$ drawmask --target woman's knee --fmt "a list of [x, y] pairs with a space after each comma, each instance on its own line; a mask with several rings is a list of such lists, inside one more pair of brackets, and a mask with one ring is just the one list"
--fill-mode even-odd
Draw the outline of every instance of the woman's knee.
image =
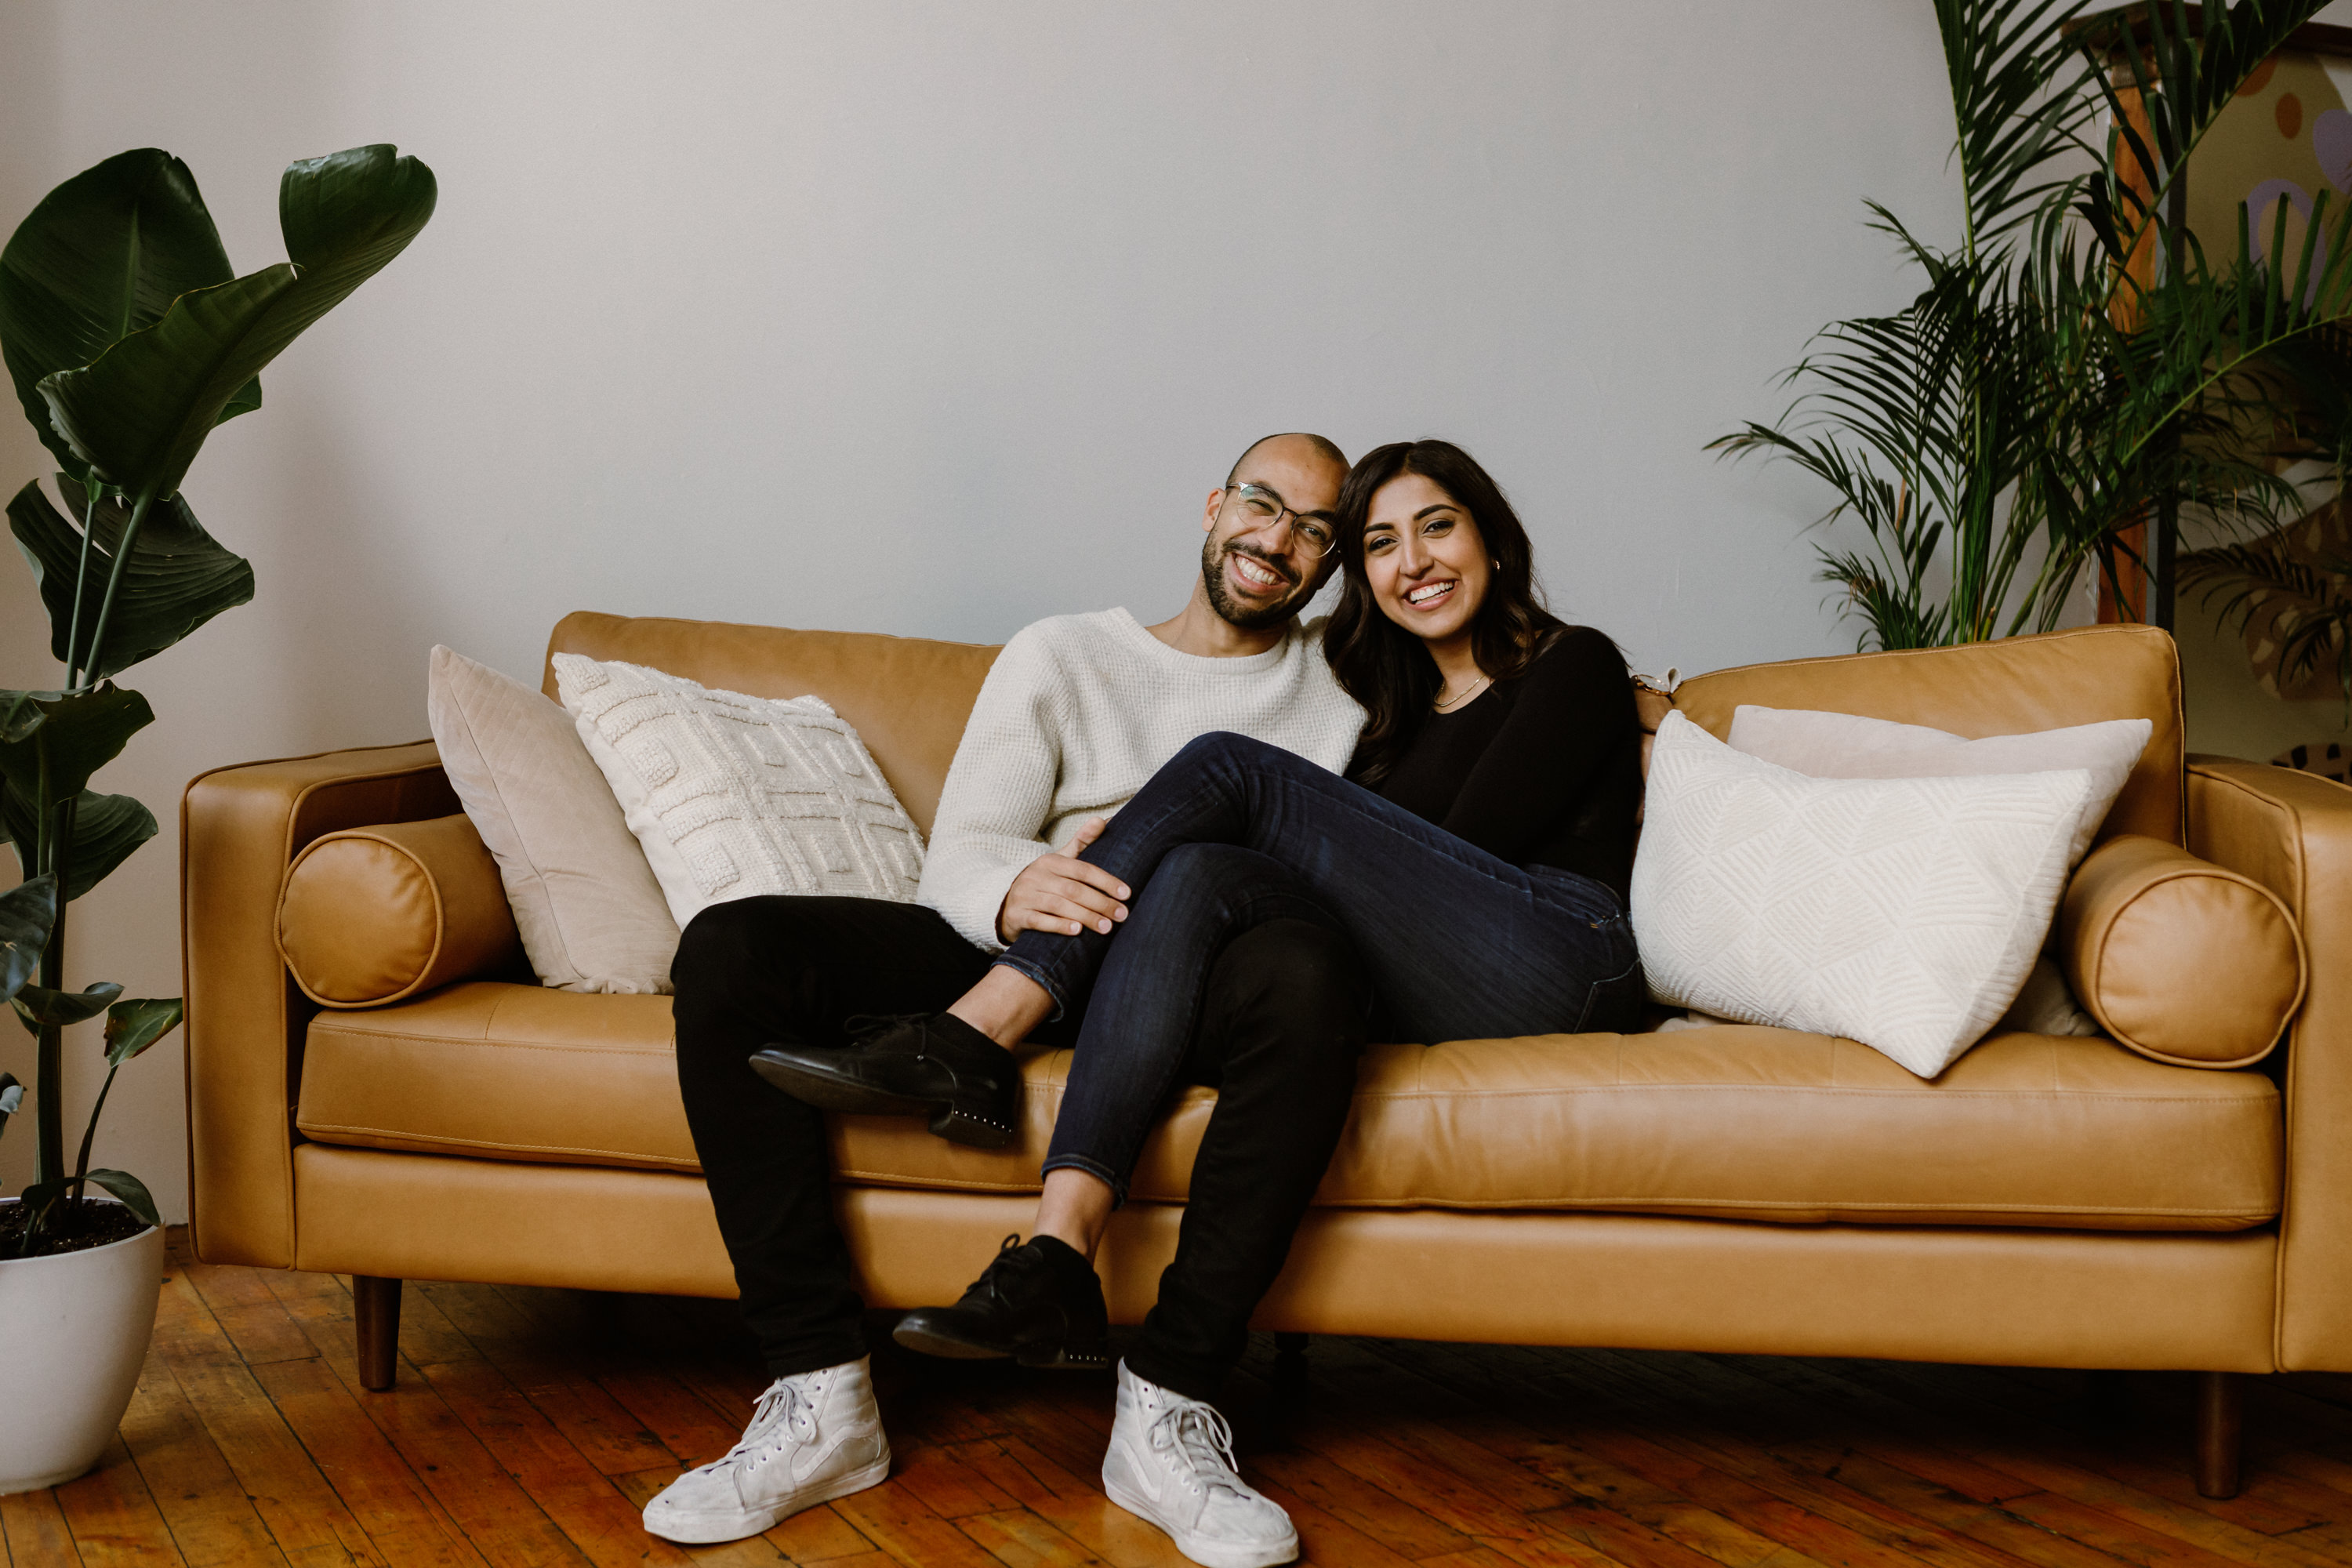
[[1195, 737], [1177, 752], [1176, 761], [1198, 766], [1239, 763], [1245, 765], [1262, 763], [1271, 754], [1281, 753], [1282, 749], [1247, 735], [1234, 731], [1212, 731]]

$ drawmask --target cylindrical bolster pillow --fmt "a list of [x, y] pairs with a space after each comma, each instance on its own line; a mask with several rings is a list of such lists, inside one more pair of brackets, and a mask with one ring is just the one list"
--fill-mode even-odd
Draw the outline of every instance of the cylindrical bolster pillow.
[[2151, 1059], [2180, 1066], [2223, 1068], [2248, 1066], [2270, 1053], [2302, 1000], [2305, 980], [2305, 952], [2296, 924], [2284, 904], [2263, 885], [2157, 838], [2126, 834], [2109, 840], [2083, 860], [2066, 891], [2057, 923], [2058, 952], [2079, 1002], [2117, 1042]]
[[323, 837], [304, 848], [288, 871], [278, 915], [278, 949], [303, 993], [324, 1006], [348, 1009], [393, 1002], [455, 981], [507, 968], [520, 957], [520, 939], [495, 862], [467, 817], [460, 816], [343, 831]]

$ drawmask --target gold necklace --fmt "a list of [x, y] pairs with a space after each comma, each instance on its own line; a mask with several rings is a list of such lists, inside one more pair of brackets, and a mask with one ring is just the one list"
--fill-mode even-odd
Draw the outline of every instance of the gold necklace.
[[1474, 692], [1491, 683], [1492, 677], [1483, 676], [1461, 693], [1452, 698], [1441, 697], [1434, 705], [1434, 711], [1444, 712], [1465, 701]]

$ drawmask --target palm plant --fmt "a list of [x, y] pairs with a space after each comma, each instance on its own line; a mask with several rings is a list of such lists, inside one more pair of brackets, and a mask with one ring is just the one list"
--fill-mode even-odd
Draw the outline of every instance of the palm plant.
[[2085, 17], [2085, 0], [1935, 0], [1954, 104], [1962, 237], [1954, 247], [1929, 246], [1887, 209], [1871, 203], [1872, 221], [1923, 274], [1924, 288], [1900, 312], [1832, 323], [1786, 380], [1801, 391], [1778, 424], [1749, 423], [1712, 448], [1784, 457], [1828, 483], [1837, 499], [1822, 522], [1853, 514], [1867, 531], [1862, 549], [1822, 549], [1822, 579], [1839, 585], [1877, 646], [1900, 648], [1978, 640], [2054, 626], [2086, 569], [2115, 574], [2141, 558], [2118, 539], [2134, 523], [2154, 521], [2155, 618], [2168, 626], [2179, 516], [2187, 508], [2231, 524], [2268, 520], [2294, 497], [2267, 460], [2281, 351], [2326, 332], [2352, 298], [2352, 211], [2330, 216], [2322, 199], [2289, 266], [2281, 210], [2271, 247], [2258, 252], [2242, 213], [2232, 259], [2214, 268], [2185, 225], [2186, 167], [2198, 144], [2242, 81], [2319, 7], [2319, 0], [2175, 0]]
[[[133, 151], [105, 161], [56, 188], [20, 225], [0, 256], [0, 352], [27, 416], [58, 464], [58, 505], [30, 482], [6, 506], [11, 531], [37, 583], [66, 679], [58, 689], [0, 690], [0, 837], [14, 846], [26, 881], [0, 902], [1, 994], [37, 1039], [34, 1088], [37, 1179], [21, 1193], [20, 1253], [57, 1247], [88, 1184], [109, 1190], [150, 1225], [159, 1221], [146, 1187], [129, 1173], [89, 1168], [92, 1136], [115, 1070], [180, 1022], [180, 999], [122, 999], [119, 984], [64, 989], [68, 909], [158, 830], [153, 815], [133, 798], [89, 790], [90, 778], [154, 717], [147, 701], [111, 679], [254, 595], [252, 568], [205, 532], [179, 486], [213, 426], [261, 405], [258, 372], [310, 324], [393, 258], [428, 221], [436, 194], [431, 171], [388, 146], [369, 146], [289, 165], [280, 183], [280, 217], [289, 261], [236, 277], [187, 166], [158, 149]], [[68, 1174], [62, 1119], [62, 1031], [103, 1014], [109, 1074]], [[24, 1096], [12, 1079], [0, 1087], [0, 1116], [16, 1112]]]

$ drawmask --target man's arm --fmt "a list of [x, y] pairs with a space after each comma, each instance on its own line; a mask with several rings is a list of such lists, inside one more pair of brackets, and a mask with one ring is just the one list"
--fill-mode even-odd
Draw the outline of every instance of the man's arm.
[[1074, 721], [1058, 666], [1044, 640], [1024, 632], [1010, 641], [984, 680], [946, 780], [926, 856], [918, 900], [940, 911], [963, 937], [987, 951], [997, 951], [1023, 928], [1074, 933], [1078, 919], [1096, 924], [1126, 916], [1117, 902], [1127, 891], [1105, 872], [1071, 858], [1100, 828], [1086, 829], [1058, 854], [1039, 837], [1052, 809], [1061, 763], [1061, 739]]

